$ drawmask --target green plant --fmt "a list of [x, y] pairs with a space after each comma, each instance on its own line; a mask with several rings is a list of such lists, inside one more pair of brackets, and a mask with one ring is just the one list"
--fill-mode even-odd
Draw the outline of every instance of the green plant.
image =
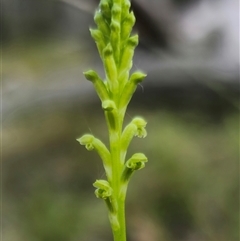
[[127, 107], [138, 85], [147, 75], [139, 70], [131, 74], [130, 73], [135, 48], [138, 43], [138, 35], [131, 36], [131, 32], [135, 21], [135, 17], [132, 11], [130, 11], [130, 0], [101, 0], [98, 9], [95, 14], [94, 20], [97, 25], [98, 29], [90, 29], [91, 34], [96, 43], [105, 71], [105, 80], [102, 80], [95, 71], [91, 70], [84, 73], [86, 79], [92, 82], [99, 97], [102, 103], [102, 108], [104, 112], [109, 132], [109, 139], [110, 145], [109, 149], [98, 139], [92, 135], [87, 134], [78, 139], [81, 145], [84, 145], [88, 151], [95, 149], [101, 157], [105, 171], [107, 180], [97, 180], [93, 185], [96, 189], [95, 193], [98, 198], [102, 198], [106, 203], [109, 211], [109, 218], [114, 237], [114, 241], [126, 241], [125, 208], [125, 201], [128, 182], [134, 171], [142, 169], [147, 161], [147, 157], [141, 153], [136, 153], [125, 162], [128, 147], [133, 137], [136, 136], [143, 138], [147, 135], [145, 128], [147, 123], [142, 117], [136, 117], [123, 129], [123, 122]]

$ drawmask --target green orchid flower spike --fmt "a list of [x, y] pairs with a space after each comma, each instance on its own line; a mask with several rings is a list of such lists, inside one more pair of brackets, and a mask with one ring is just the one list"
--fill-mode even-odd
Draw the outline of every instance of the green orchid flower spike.
[[104, 200], [107, 206], [109, 215], [109, 219], [113, 233], [114, 241], [126, 241], [125, 208], [125, 203], [127, 188], [130, 179], [135, 171], [142, 169], [147, 161], [147, 157], [141, 153], [136, 153], [126, 161], [127, 149], [134, 136], [141, 138], [146, 137], [147, 133], [145, 128], [147, 123], [142, 117], [136, 117], [123, 129], [123, 123], [127, 107], [138, 85], [146, 76], [145, 72], [137, 71], [130, 74], [135, 47], [138, 45], [138, 35], [131, 35], [132, 29], [136, 20], [134, 14], [130, 9], [131, 4], [129, 0], [101, 0], [98, 9], [95, 14], [94, 19], [98, 29], [90, 29], [91, 36], [95, 40], [103, 65], [105, 72], [105, 78], [103, 79], [93, 70], [89, 70], [83, 73], [87, 80], [91, 81], [102, 103], [102, 108], [105, 115], [109, 133], [109, 141], [110, 145], [108, 149], [103, 142], [92, 135], [87, 134], [76, 140], [81, 144], [85, 146], [88, 151], [94, 150], [98, 153], [102, 160], [106, 175], [107, 180], [97, 180], [93, 185], [96, 189], [95, 191], [96, 197]]

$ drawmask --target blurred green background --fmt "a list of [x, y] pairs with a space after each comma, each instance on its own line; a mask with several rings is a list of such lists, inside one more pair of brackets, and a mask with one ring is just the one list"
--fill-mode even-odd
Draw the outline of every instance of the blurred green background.
[[[89, 152], [74, 140], [85, 133], [92, 133], [108, 143], [106, 126], [100, 103], [90, 83], [83, 78], [82, 71], [90, 67], [102, 71], [93, 41], [89, 37], [88, 26], [93, 26], [92, 13], [97, 1], [85, 6], [88, 1], [83, 1], [83, 5], [74, 6], [55, 1], [44, 1], [10, 0], [3, 3], [3, 46], [2, 50], [3, 62], [2, 84], [3, 118], [2, 144], [3, 218], [3, 241], [112, 241], [111, 232], [104, 203], [95, 198], [92, 182], [105, 176], [100, 159], [95, 152]], [[146, 139], [134, 139], [130, 147], [129, 155], [139, 151], [144, 152], [149, 158], [146, 168], [136, 173], [130, 183], [127, 199], [127, 225], [129, 241], [239, 241], [239, 110], [237, 106], [239, 97], [238, 75], [234, 75], [233, 82], [221, 86], [214, 76], [204, 76], [208, 86], [204, 83], [192, 85], [193, 79], [187, 75], [188, 82], [171, 82], [162, 84], [161, 77], [155, 78], [150, 67], [154, 65], [151, 40], [155, 40], [149, 35], [149, 42], [141, 42], [136, 55], [136, 63], [145, 70], [141, 60], [143, 53], [149, 64], [146, 68], [149, 76], [138, 90], [129, 107], [126, 117], [126, 124], [136, 115], [142, 115], [148, 122], [148, 135]], [[153, 48], [171, 54], [171, 47], [160, 44]], [[176, 10], [185, 5], [190, 1], [171, 1]], [[166, 64], [160, 54], [159, 63]], [[139, 25], [139, 32], [144, 33], [144, 28]], [[162, 33], [171, 42], [167, 33], [163, 31]], [[224, 79], [232, 75], [225, 74]]]

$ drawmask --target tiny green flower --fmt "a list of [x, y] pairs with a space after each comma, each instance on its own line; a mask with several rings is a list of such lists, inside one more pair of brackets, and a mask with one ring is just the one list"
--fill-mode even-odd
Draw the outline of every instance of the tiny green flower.
[[136, 134], [135, 132], [135, 136], [138, 136], [140, 138], [145, 138], [147, 136], [147, 132], [145, 128], [147, 123], [145, 120], [139, 117], [135, 118], [134, 118], [132, 122], [132, 123], [136, 125], [137, 129]]
[[100, 11], [96, 11], [94, 18], [95, 23], [97, 24], [98, 28], [103, 34], [103, 36], [109, 36], [110, 32], [110, 30], [109, 26], [105, 20], [104, 17]]
[[142, 153], [135, 153], [125, 164], [125, 168], [123, 172], [122, 177], [123, 182], [129, 181], [129, 180], [131, 176], [134, 172], [134, 171], [139, 170], [145, 167], [145, 164], [148, 160], [146, 156]]
[[77, 139], [77, 140], [80, 144], [85, 146], [87, 150], [91, 151], [95, 149], [97, 151], [103, 162], [104, 167], [106, 174], [109, 179], [111, 179], [112, 175], [111, 164], [111, 156], [109, 151], [105, 145], [104, 146], [103, 142], [93, 136], [94, 135], [88, 134], [86, 134], [82, 136], [83, 137]]
[[111, 10], [109, 4], [110, 3], [106, 0], [102, 0], [100, 3], [100, 6], [99, 4], [102, 13], [104, 17], [105, 21], [107, 21], [109, 24], [111, 17]]
[[116, 106], [114, 101], [111, 100], [107, 100], [102, 102], [102, 107], [104, 111], [111, 111], [116, 110]]
[[105, 41], [103, 33], [99, 30], [95, 29], [90, 29], [90, 32], [93, 39], [95, 40], [98, 50], [99, 53], [101, 58], [103, 59], [103, 50], [105, 46]]
[[109, 94], [105, 84], [104, 83], [98, 75], [94, 70], [90, 70], [83, 73], [85, 75], [86, 79], [92, 82], [99, 97], [101, 101], [103, 101], [109, 98]]
[[129, 103], [136, 89], [138, 84], [142, 82], [146, 76], [146, 74], [140, 71], [138, 71], [133, 73], [128, 81], [123, 85], [123, 89], [121, 95], [119, 106], [119, 108], [124, 109]]
[[123, 153], [127, 153], [126, 152], [133, 137], [136, 136], [140, 138], [143, 138], [147, 136], [147, 132], [145, 128], [147, 123], [143, 118], [139, 117], [135, 117], [125, 128], [121, 136], [121, 150]]
[[85, 135], [78, 139], [77, 140], [81, 145], [85, 145], [86, 149], [90, 151], [93, 150], [94, 150], [94, 144], [93, 146], [94, 139], [95, 139], [93, 135], [85, 134], [87, 135]]
[[137, 153], [133, 155], [126, 163], [126, 167], [132, 170], [132, 171], [139, 170], [145, 167], [145, 164], [148, 160], [146, 156], [142, 153]]
[[106, 199], [110, 197], [111, 196], [113, 191], [109, 183], [107, 182], [109, 181], [103, 180], [96, 180], [93, 184], [93, 186], [97, 188], [95, 191], [95, 194], [97, 197], [98, 198]]
[[138, 44], [138, 35], [137, 35], [130, 37], [127, 41], [123, 50], [122, 59], [121, 57], [120, 69], [119, 67], [120, 72], [125, 71], [129, 72], [128, 71], [132, 68], [132, 60], [134, 53], [135, 48]]

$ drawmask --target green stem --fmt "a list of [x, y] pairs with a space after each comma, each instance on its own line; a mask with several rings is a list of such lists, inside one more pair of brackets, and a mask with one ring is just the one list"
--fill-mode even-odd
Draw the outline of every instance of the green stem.
[[[115, 202], [117, 206], [117, 214], [116, 212], [118, 222], [119, 224], [119, 228], [117, 229], [113, 228], [115, 227], [114, 223], [111, 223], [111, 219], [110, 221], [112, 228], [114, 239], [114, 241], [126, 241], [125, 207], [125, 191], [123, 194], [121, 191], [122, 185], [121, 181], [121, 177], [123, 170], [124, 166], [122, 162], [120, 160], [120, 151], [121, 141], [122, 123], [123, 117], [118, 111], [117, 119], [118, 122], [117, 129], [114, 130], [110, 128], [110, 125], [108, 125], [109, 129], [110, 147], [111, 151], [112, 171], [112, 182], [113, 194], [112, 198], [113, 202]], [[107, 121], [109, 121], [108, 118]]]
[[126, 241], [126, 232], [125, 215], [125, 200], [121, 200], [119, 199], [117, 203], [118, 203], [118, 211], [117, 215], [119, 223], [119, 229], [117, 230], [113, 230], [113, 233], [114, 241]]

